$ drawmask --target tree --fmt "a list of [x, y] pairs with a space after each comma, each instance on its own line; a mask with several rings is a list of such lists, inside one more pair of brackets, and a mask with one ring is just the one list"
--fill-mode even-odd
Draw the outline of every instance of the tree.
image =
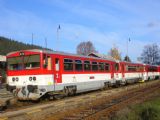
[[130, 58], [128, 57], [130, 56], [125, 55], [127, 56], [125, 56], [123, 61], [131, 62]]
[[150, 44], [152, 45], [148, 45], [144, 46], [144, 47], [143, 51], [141, 55], [141, 59], [144, 63], [149, 64], [154, 64], [152, 65], [160, 64], [160, 49], [158, 45], [156, 44]]
[[86, 41], [88, 42], [81, 42], [77, 47], [77, 54], [82, 55], [87, 55], [92, 52], [97, 52], [92, 42], [90, 41]]
[[118, 49], [117, 47], [114, 47], [110, 49], [109, 54], [111, 56], [115, 59], [117, 60], [121, 60], [121, 54]]
[[[40, 46], [23, 43], [15, 40], [13, 40], [3, 37], [0, 36], [0, 55], [5, 55], [10, 52], [15, 51], [27, 49], [47, 49]], [[49, 48], [48, 50], [50, 50]]]

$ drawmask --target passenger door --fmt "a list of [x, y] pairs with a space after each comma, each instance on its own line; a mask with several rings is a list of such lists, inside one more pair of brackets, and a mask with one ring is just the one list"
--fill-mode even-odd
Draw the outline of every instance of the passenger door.
[[120, 73], [119, 75], [120, 64], [119, 63], [115, 63], [114, 66], [114, 78], [115, 80], [119, 80], [119, 79]]
[[125, 72], [125, 67], [124, 63], [121, 63], [121, 66], [122, 78], [125, 79], [125, 73], [124, 70]]
[[54, 71], [54, 80], [55, 84], [62, 82], [61, 81], [60, 68], [60, 58], [56, 57], [55, 59], [54, 57], [54, 68], [55, 66]]

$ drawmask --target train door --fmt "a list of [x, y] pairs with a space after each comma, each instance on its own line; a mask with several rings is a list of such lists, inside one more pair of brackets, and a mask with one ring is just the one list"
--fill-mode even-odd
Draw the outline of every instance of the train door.
[[54, 67], [55, 65], [54, 72], [54, 80], [55, 84], [58, 83], [60, 83], [61, 79], [60, 72], [60, 58], [56, 57], [55, 59], [54, 57]]
[[120, 75], [119, 74], [120, 64], [119, 63], [115, 63], [114, 66], [114, 79], [117, 80], [118, 80]]
[[118, 62], [114, 64], [114, 70], [115, 74], [114, 72], [114, 78], [116, 86], [117, 86], [121, 85], [123, 81], [122, 82], [123, 78], [122, 65], [122, 64]]
[[111, 71], [111, 79], [114, 79], [114, 64], [112, 63], [110, 67]]
[[125, 72], [124, 74], [125, 68], [123, 63], [122, 62], [121, 67], [122, 77], [124, 80], [125, 76]]

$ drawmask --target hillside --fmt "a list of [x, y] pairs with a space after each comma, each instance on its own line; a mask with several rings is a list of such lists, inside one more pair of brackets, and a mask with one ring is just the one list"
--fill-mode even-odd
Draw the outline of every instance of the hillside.
[[3, 37], [0, 36], [0, 55], [5, 55], [10, 52], [13, 51], [21, 50], [24, 49], [22, 50], [27, 49], [45, 49], [39, 46], [28, 44], [24, 44], [26, 43], [19, 42], [15, 40], [13, 40]]

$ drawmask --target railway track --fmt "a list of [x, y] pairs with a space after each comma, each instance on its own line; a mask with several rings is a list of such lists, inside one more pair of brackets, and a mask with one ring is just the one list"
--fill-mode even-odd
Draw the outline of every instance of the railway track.
[[[46, 117], [50, 118], [50, 116], [54, 115], [56, 120], [56, 114], [62, 111], [63, 110], [77, 109], [77, 107], [84, 106], [89, 106], [89, 104], [93, 104], [96, 100], [97, 101], [104, 99], [104, 102], [102, 103], [99, 103], [99, 106], [95, 106], [90, 109], [86, 109], [83, 111], [81, 111], [78, 113], [60, 117], [62, 119], [68, 120], [77, 119], [89, 119], [96, 114], [98, 114], [104, 110], [112, 107], [117, 105], [115, 104], [121, 103], [124, 101], [126, 101], [132, 98], [131, 93], [135, 95], [138, 93], [141, 93], [145, 91], [137, 91], [137, 89], [147, 88], [150, 86], [154, 87], [155, 85], [159, 85], [159, 81], [157, 80], [158, 81], [153, 81], [142, 84], [138, 84], [130, 86], [127, 86], [119, 88], [103, 91], [99, 91], [91, 93], [68, 98], [50, 102], [45, 104], [37, 104], [24, 107], [21, 109], [17, 109], [15, 106], [15, 109], [7, 110], [7, 112], [0, 113], [0, 120], [7, 120], [5, 119], [17, 120], [17, 119], [21, 120], [36, 119], [34, 120], [40, 119], [38, 120], [45, 119]], [[120, 94], [124, 93], [125, 92], [127, 97], [122, 97], [122, 95]], [[116, 96], [117, 97], [112, 97], [112, 96]], [[105, 104], [104, 104], [105, 101], [107, 103]], [[160, 87], [156, 86], [158, 87], [157, 89]], [[59, 119], [58, 116], [57, 119]], [[121, 96], [122, 98], [120, 99]]]
[[116, 98], [114, 98], [108, 101], [89, 108], [85, 109], [81, 111], [78, 112], [80, 113], [71, 114], [73, 115], [66, 116], [63, 118], [60, 119], [63, 120], [83, 120], [81, 119], [88, 120], [101, 120], [110, 118], [114, 112], [122, 107], [128, 103], [130, 103], [134, 102], [134, 100], [142, 98], [147, 94], [147, 95], [153, 93], [155, 91], [160, 89], [160, 83], [157, 83], [159, 84], [149, 86], [142, 89], [140, 89], [136, 91], [132, 91], [127, 93], [127, 94], [120, 96]]

